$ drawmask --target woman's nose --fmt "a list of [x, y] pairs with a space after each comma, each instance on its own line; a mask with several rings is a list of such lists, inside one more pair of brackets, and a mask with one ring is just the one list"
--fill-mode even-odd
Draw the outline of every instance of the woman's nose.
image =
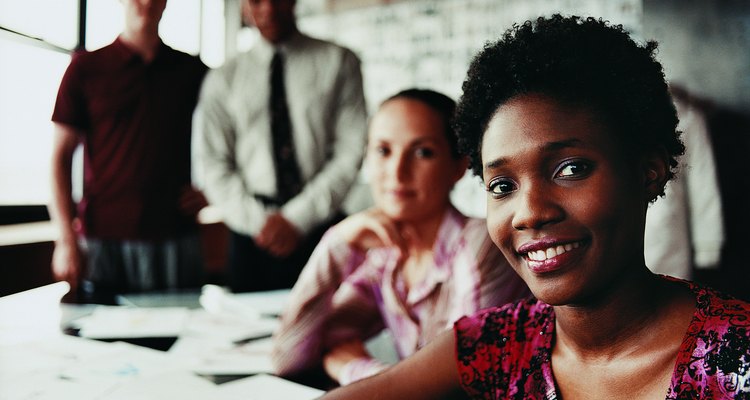
[[549, 224], [558, 222], [563, 219], [565, 214], [563, 209], [558, 202], [552, 190], [547, 190], [543, 187], [537, 186], [533, 186], [525, 189], [521, 189], [517, 197], [517, 203], [514, 208], [514, 214], [512, 222], [514, 228], [519, 230], [526, 229], [538, 229]]
[[411, 174], [411, 162], [407, 155], [396, 155], [392, 160], [391, 170], [391, 174], [396, 180], [400, 182], [408, 180]]

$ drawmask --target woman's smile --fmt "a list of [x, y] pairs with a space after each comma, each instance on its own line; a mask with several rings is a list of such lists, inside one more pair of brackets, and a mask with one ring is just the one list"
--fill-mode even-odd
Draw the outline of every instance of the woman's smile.
[[583, 247], [582, 242], [571, 242], [573, 243], [559, 244], [536, 250], [529, 251], [524, 253], [524, 257], [530, 270], [534, 273], [539, 274], [547, 273], [557, 271], [581, 257], [585, 247]]

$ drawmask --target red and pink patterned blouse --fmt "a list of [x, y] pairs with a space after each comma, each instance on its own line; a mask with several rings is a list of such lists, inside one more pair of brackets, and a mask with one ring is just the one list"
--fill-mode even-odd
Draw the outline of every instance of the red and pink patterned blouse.
[[[530, 299], [489, 310], [458, 320], [454, 327], [457, 344], [457, 363], [461, 384], [466, 392], [474, 398], [491, 399], [558, 399], [551, 363], [551, 356], [555, 322], [553, 307], [534, 299]], [[665, 394], [665, 399], [750, 399], [750, 304], [690, 282], [663, 277], [689, 286], [696, 296], [696, 309], [679, 351], [669, 390]]]

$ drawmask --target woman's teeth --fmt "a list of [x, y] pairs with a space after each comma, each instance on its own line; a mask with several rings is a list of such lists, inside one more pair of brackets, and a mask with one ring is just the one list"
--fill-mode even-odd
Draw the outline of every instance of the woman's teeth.
[[551, 247], [544, 250], [531, 251], [526, 255], [530, 260], [537, 261], [543, 261], [560, 255], [566, 252], [579, 247], [581, 245], [577, 242], [573, 243]]

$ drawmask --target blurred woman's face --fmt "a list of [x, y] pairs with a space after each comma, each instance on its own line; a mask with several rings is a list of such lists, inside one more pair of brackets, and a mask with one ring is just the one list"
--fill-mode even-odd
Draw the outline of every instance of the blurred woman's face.
[[449, 205], [449, 194], [456, 181], [461, 178], [466, 169], [466, 162], [464, 158], [457, 159], [453, 157], [444, 129], [444, 120], [436, 111], [420, 101], [406, 98], [398, 98], [385, 102], [371, 120], [366, 158], [366, 168], [375, 204], [394, 220], [412, 222], [441, 216]]

